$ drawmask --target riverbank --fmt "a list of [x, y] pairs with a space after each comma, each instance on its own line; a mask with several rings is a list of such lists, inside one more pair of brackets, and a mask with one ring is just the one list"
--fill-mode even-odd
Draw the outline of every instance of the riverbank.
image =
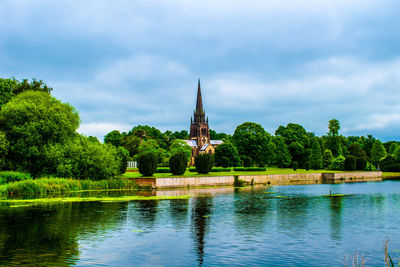
[[126, 178], [130, 180], [134, 180], [139, 186], [144, 186], [156, 189], [165, 188], [194, 187], [205, 186], [231, 186], [240, 184], [241, 185], [245, 184], [250, 185], [256, 184], [271, 185], [308, 184], [336, 183], [351, 182], [374, 181], [382, 181], [382, 172], [331, 172], [327, 173], [317, 172], [303, 173], [305, 172], [281, 174], [258, 174], [246, 173], [242, 175], [236, 173], [228, 175], [224, 173], [212, 176], [199, 175], [197, 176], [193, 175], [188, 177], [184, 175], [182, 176], [170, 176], [164, 175], [160, 177], [148, 177]]

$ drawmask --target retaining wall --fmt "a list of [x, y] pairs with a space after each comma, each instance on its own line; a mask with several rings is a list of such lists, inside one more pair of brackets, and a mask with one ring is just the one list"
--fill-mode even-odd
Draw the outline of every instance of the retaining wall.
[[[330, 183], [346, 182], [367, 181], [377, 181], [382, 180], [382, 172], [351, 172], [349, 173], [310, 173], [288, 174], [264, 175], [238, 175], [238, 179], [242, 180], [249, 184], [281, 185], [296, 184], [307, 184]], [[131, 178], [140, 186], [147, 186], [153, 188], [177, 188], [188, 187], [211, 186], [233, 186], [235, 179], [234, 175], [229, 176], [220, 176], [198, 177], [188, 177], [144, 178]]]

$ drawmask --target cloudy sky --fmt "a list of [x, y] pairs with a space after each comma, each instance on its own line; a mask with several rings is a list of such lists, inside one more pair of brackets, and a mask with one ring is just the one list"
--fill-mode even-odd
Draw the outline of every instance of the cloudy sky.
[[326, 133], [328, 121], [332, 118], [340, 119], [343, 135], [362, 135], [371, 134], [383, 140], [400, 140], [400, 2], [396, 0], [245, 0], [159, 1], [108, 0], [55, 1], [51, 0], [2, 0], [0, 6], [0, 77], [33, 78], [42, 79], [53, 88], [56, 97], [75, 106], [80, 111], [82, 133], [102, 138], [105, 133], [115, 129], [126, 131], [138, 124], [147, 124], [163, 130], [177, 130], [188, 129], [195, 102], [197, 79], [201, 78], [204, 105], [212, 128], [220, 132], [233, 133], [236, 126], [245, 121], [259, 122], [272, 134], [278, 126], [294, 122], [319, 135]]

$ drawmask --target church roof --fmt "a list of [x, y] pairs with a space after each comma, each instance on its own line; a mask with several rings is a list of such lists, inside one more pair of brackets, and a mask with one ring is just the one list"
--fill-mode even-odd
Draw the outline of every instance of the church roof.
[[219, 145], [223, 143], [225, 143], [221, 140], [210, 140], [210, 144], [213, 145]]
[[209, 144], [207, 143], [205, 144], [204, 144], [200, 150], [203, 151], [205, 151]]
[[196, 140], [182, 140], [185, 141], [189, 146], [193, 147], [197, 147], [197, 143]]

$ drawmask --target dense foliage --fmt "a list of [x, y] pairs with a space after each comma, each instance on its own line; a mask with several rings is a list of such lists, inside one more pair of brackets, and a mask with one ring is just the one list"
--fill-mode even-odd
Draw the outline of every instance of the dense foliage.
[[150, 151], [148, 151], [140, 154], [137, 158], [139, 172], [144, 176], [151, 176], [156, 172], [157, 168], [157, 158], [156, 154]]
[[214, 155], [215, 163], [216, 166], [227, 167], [235, 166], [240, 166], [240, 160], [238, 152], [235, 146], [231, 143], [227, 142], [219, 145], [216, 147]]
[[206, 174], [210, 172], [213, 167], [214, 163], [214, 159], [212, 155], [208, 154], [200, 154], [196, 157], [195, 162], [196, 171], [201, 174]]
[[172, 174], [177, 175], [181, 175], [185, 173], [187, 167], [188, 161], [187, 156], [185, 152], [177, 152], [171, 156], [169, 160], [169, 166]]

